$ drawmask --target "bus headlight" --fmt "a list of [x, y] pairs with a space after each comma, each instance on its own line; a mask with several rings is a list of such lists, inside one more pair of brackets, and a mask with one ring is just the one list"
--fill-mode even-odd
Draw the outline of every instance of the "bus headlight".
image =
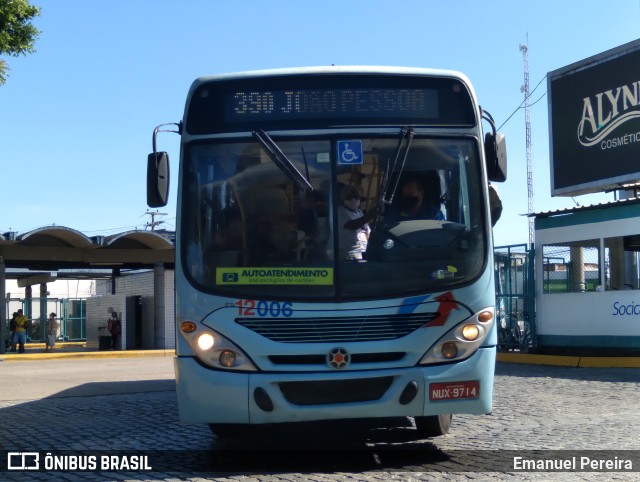
[[480, 334], [480, 331], [477, 325], [471, 324], [465, 324], [462, 328], [461, 332], [464, 339], [468, 341], [473, 341], [477, 339]]
[[202, 333], [202, 334], [198, 336], [197, 341], [198, 347], [203, 351], [204, 351], [208, 350], [214, 346], [214, 337], [209, 333]]
[[241, 371], [257, 371], [256, 367], [247, 355], [236, 345], [227, 338], [214, 330], [202, 325], [191, 322], [184, 322], [180, 324], [180, 333], [189, 344], [196, 357], [204, 364], [213, 368]]
[[494, 323], [495, 316], [494, 308], [487, 308], [476, 313], [468, 319], [450, 329], [428, 350], [419, 362], [420, 365], [424, 365], [440, 363], [451, 361], [459, 361], [467, 358], [477, 351], [488, 335]]

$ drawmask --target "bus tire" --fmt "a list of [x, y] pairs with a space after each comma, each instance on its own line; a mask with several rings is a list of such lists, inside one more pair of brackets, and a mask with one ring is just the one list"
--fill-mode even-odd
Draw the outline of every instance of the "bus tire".
[[224, 423], [220, 424], [209, 424], [209, 427], [216, 436], [220, 438], [230, 438], [241, 437], [245, 436], [250, 432], [251, 426], [247, 424], [227, 424]]
[[443, 415], [427, 416], [414, 417], [415, 426], [419, 434], [427, 438], [445, 435], [449, 433], [452, 418], [452, 414], [447, 414]]

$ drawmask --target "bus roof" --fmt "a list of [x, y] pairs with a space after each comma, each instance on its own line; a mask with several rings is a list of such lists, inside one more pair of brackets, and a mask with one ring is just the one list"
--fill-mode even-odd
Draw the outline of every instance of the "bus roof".
[[336, 74], [340, 75], [351, 74], [383, 74], [403, 76], [427, 76], [447, 78], [457, 78], [471, 88], [471, 83], [464, 73], [452, 70], [434, 69], [411, 67], [385, 66], [335, 66], [323, 66], [301, 67], [269, 69], [219, 74], [199, 77], [194, 81], [192, 88], [194, 88], [202, 83], [220, 80], [228, 80], [261, 77], [270, 77], [296, 75], [329, 75]]

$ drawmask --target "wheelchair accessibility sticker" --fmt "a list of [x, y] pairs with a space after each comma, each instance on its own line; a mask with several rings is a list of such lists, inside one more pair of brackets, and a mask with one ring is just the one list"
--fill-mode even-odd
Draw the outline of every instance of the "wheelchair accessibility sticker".
[[337, 141], [338, 164], [343, 165], [352, 165], [363, 164], [363, 149], [361, 140], [346, 140], [342, 141]]

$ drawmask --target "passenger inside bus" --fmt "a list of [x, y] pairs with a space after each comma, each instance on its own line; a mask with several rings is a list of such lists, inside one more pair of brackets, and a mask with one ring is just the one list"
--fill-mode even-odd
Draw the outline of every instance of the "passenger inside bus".
[[220, 213], [220, 223], [221, 227], [214, 234], [213, 244], [216, 249], [221, 250], [241, 250], [243, 246], [244, 230], [240, 210], [236, 208], [225, 208]]
[[337, 208], [338, 226], [340, 227], [339, 236], [340, 255], [342, 259], [351, 260], [361, 260], [366, 249], [369, 235], [371, 230], [368, 223], [375, 218], [375, 211], [372, 210], [365, 214], [360, 207], [361, 199], [361, 195], [358, 188], [354, 184], [350, 184], [343, 187], [340, 193], [341, 203]]

